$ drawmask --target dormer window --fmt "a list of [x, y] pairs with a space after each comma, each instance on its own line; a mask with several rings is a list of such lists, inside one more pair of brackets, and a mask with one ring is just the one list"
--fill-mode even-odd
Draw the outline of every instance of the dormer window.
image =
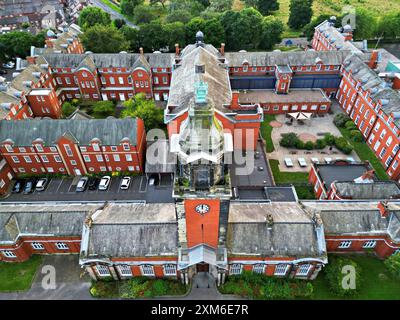
[[142, 72], [138, 72], [138, 77], [143, 77], [143, 73]]
[[6, 147], [7, 152], [13, 152], [13, 147], [9, 144], [5, 144], [5, 149]]
[[42, 152], [43, 152], [43, 148], [41, 144], [36, 144], [35, 146], [37, 150], [37, 151]]
[[82, 72], [82, 76], [86, 78], [88, 75], [86, 72]]
[[243, 65], [243, 72], [247, 72], [248, 70], [248, 65], [244, 64], [246, 65]]

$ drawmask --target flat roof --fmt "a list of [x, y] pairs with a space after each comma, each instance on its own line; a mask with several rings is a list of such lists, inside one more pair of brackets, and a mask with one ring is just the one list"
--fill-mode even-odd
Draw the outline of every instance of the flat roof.
[[290, 89], [289, 94], [278, 94], [273, 91], [275, 90], [266, 90], [251, 90], [241, 91], [239, 94], [239, 102], [242, 103], [296, 103], [300, 104], [301, 102], [314, 103], [329, 102], [330, 100], [326, 96], [321, 89], [317, 89], [299, 90]]
[[51, 91], [50, 89], [37, 89], [39, 90], [33, 89], [29, 94], [30, 96], [43, 95], [49, 95]]

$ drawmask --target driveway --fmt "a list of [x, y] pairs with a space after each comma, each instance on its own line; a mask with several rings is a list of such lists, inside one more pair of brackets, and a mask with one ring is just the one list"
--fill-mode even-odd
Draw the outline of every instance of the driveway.
[[126, 24], [131, 27], [134, 28], [138, 28], [136, 25], [131, 22], [125, 17], [121, 14], [115, 11], [111, 8], [105, 4], [100, 0], [90, 0], [89, 3], [89, 5], [95, 6], [100, 8], [106, 12], [109, 13], [112, 19], [112, 20], [119, 19], [125, 20]]
[[[0, 293], [0, 300], [84, 300], [93, 299], [89, 293], [90, 283], [90, 277], [87, 275], [81, 277], [83, 271], [78, 264], [79, 255], [55, 255], [44, 257], [42, 265], [38, 268], [37, 273], [33, 281], [32, 286], [28, 291], [12, 293]], [[42, 282], [47, 283], [49, 272], [45, 268], [52, 268], [47, 266], [52, 266], [55, 270], [55, 289], [47, 289], [43, 288]]]

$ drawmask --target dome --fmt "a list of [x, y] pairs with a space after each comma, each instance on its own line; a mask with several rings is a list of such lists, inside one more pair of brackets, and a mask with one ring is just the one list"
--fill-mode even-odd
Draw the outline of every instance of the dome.
[[55, 33], [51, 30], [48, 30], [46, 34], [48, 38], [49, 37], [50, 38], [55, 37]]
[[202, 31], [198, 31], [196, 34], [196, 41], [201, 41], [202, 43], [204, 39], [204, 35]]
[[343, 31], [346, 32], [351, 32], [352, 30], [352, 29], [351, 25], [347, 24], [343, 27]]

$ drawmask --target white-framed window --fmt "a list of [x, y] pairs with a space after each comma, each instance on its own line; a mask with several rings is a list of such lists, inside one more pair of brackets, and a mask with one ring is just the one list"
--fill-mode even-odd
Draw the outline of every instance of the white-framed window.
[[253, 267], [253, 271], [254, 273], [258, 273], [263, 274], [265, 269], [265, 264], [254, 264]]
[[176, 264], [165, 264], [163, 267], [164, 271], [164, 275], [175, 276], [176, 274]]
[[22, 147], [17, 148], [20, 150], [18, 151], [22, 153], [26, 152], [26, 148]]
[[109, 268], [107, 266], [103, 265], [96, 265], [97, 273], [98, 271], [99, 276], [103, 277], [110, 276]]
[[32, 163], [32, 158], [31, 160], [30, 156], [23, 156], [24, 159], [26, 163]]
[[141, 265], [141, 271], [142, 275], [147, 276], [154, 276], [154, 269], [152, 265]]
[[118, 268], [119, 271], [121, 276], [132, 276], [132, 271], [130, 266], [128, 265], [119, 265]]
[[96, 155], [96, 159], [98, 162], [102, 162], [103, 160], [103, 159], [102, 155]]
[[374, 248], [376, 245], [376, 241], [374, 240], [368, 240], [370, 241], [366, 241], [363, 245], [363, 248]]
[[42, 161], [46, 163], [50, 162], [49, 161], [47, 157], [48, 156], [42, 155], [44, 156], [41, 156]]
[[12, 156], [12, 159], [14, 163], [19, 163], [20, 162], [18, 157], [16, 156]]
[[389, 146], [391, 145], [389, 144], [391, 144], [393, 139], [392, 136], [389, 136], [386, 142], [386, 145]]
[[69, 157], [73, 156], [73, 153], [70, 146], [66, 144], [65, 143], [64, 148], [68, 156], [71, 156]]
[[131, 162], [132, 160], [132, 155], [131, 154], [127, 154], [125, 155], [126, 161], [127, 161]]
[[57, 155], [55, 155], [54, 158], [55, 161], [59, 163], [60, 162], [62, 162], [61, 157]]
[[231, 264], [230, 267], [230, 274], [233, 275], [238, 275], [242, 273], [242, 264]]
[[0, 184], [0, 188], [3, 188], [5, 185], [5, 181], [2, 179], [1, 178]]
[[9, 152], [13, 152], [13, 147], [11, 145], [7, 144], [4, 145], [8, 153]]
[[339, 244], [338, 248], [343, 249], [349, 248], [351, 246], [352, 242], [353, 241], [343, 241]]
[[72, 160], [70, 161], [71, 165], [77, 165], [77, 164], [76, 160]]
[[96, 151], [100, 151], [100, 149], [99, 144], [95, 143], [91, 146], [93, 146], [93, 150]]
[[44, 245], [42, 243], [36, 242], [32, 242], [31, 245], [33, 249], [38, 250], [44, 250]]
[[120, 160], [120, 156], [116, 154], [114, 155], [113, 156], [115, 162], [119, 162]]
[[130, 145], [128, 143], [124, 143], [123, 146], [124, 151], [129, 151], [130, 149]]
[[285, 276], [287, 273], [289, 266], [288, 264], [280, 264], [275, 267], [274, 275], [279, 276]]
[[89, 155], [84, 155], [83, 157], [85, 162], [90, 162], [91, 160]]
[[296, 275], [299, 276], [307, 276], [311, 268], [311, 265], [309, 264], [303, 264], [302, 266], [301, 264], [297, 270]]
[[111, 146], [111, 150], [113, 151], [117, 151], [117, 146]]
[[69, 248], [67, 244], [63, 242], [57, 242], [56, 244], [56, 248], [60, 250], [68, 250]]
[[16, 258], [16, 254], [12, 251], [8, 250], [3, 250], [1, 251], [4, 256], [8, 258]]

